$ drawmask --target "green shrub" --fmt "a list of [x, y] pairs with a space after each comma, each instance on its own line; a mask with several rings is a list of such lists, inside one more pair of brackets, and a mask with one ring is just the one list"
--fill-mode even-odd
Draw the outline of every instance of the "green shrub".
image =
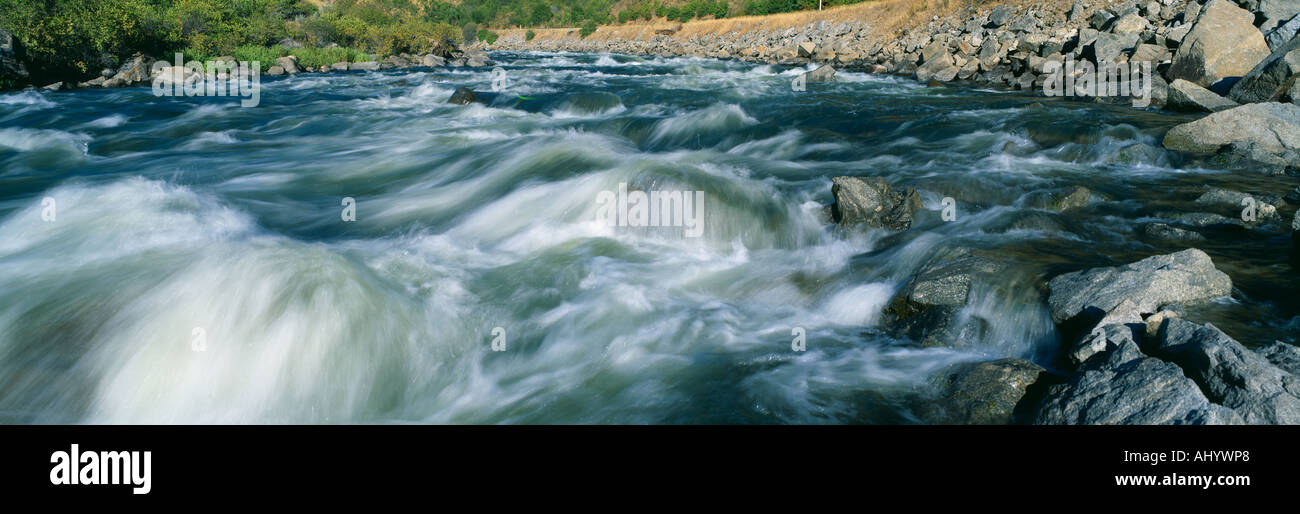
[[586, 19], [580, 28], [579, 33], [582, 38], [584, 38], [590, 35], [596, 31], [596, 22], [591, 19]]
[[532, 29], [529, 29], [525, 34], [525, 39], [526, 41], [530, 41], [535, 38], [536, 34]]

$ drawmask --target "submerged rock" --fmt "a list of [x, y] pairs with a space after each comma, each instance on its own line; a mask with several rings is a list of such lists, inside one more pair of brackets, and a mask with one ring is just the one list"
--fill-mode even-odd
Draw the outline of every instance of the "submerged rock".
[[1217, 270], [1209, 256], [1199, 249], [1188, 249], [1173, 254], [1159, 255], [1117, 267], [1095, 268], [1059, 275], [1048, 282], [1050, 292], [1048, 301], [1053, 321], [1060, 324], [1081, 318], [1093, 322], [1125, 300], [1131, 301], [1143, 313], [1155, 313], [1162, 305], [1195, 302], [1226, 295], [1231, 292], [1232, 283], [1227, 274]]
[[835, 202], [830, 206], [831, 220], [843, 226], [863, 225], [874, 228], [884, 228], [892, 230], [905, 230], [910, 228], [914, 213], [922, 207], [919, 195], [915, 190], [907, 189], [901, 192], [895, 190], [882, 178], [876, 177], [863, 178], [842, 176], [832, 178], [832, 192]]
[[1158, 243], [1187, 245], [1203, 243], [1207, 239], [1202, 235], [1193, 231], [1171, 226], [1163, 223], [1151, 223], [1144, 226], [1142, 230], [1143, 237], [1149, 241]]
[[830, 82], [834, 81], [834, 77], [836, 72], [835, 68], [829, 65], [822, 65], [816, 69], [805, 74], [806, 80], [809, 82]]
[[964, 312], [974, 284], [982, 279], [986, 279], [1004, 270], [1005, 266], [986, 257], [978, 251], [965, 248], [957, 248], [940, 251], [916, 272], [886, 307], [882, 321], [893, 336], [917, 341], [923, 346], [964, 346], [980, 341], [988, 325], [987, 320]]
[[472, 103], [480, 103], [480, 102], [475, 93], [467, 87], [461, 86], [456, 89], [451, 97], [450, 97], [446, 103], [460, 105], [468, 105]]
[[1035, 384], [1046, 371], [1041, 366], [1019, 359], [1005, 358], [993, 361], [960, 363], [944, 369], [932, 376], [929, 382], [937, 388], [938, 395], [927, 407], [927, 416], [932, 422], [944, 424], [966, 424], [1001, 425], [1014, 423], [1017, 407], [1025, 397], [1030, 387]]
[[1198, 384], [1210, 400], [1231, 408], [1247, 422], [1254, 424], [1300, 424], [1300, 378], [1272, 364], [1266, 357], [1251, 351], [1210, 324], [1201, 325], [1181, 319], [1171, 319], [1164, 322], [1159, 332], [1158, 354], [1179, 365], [1184, 373]]
[[1092, 194], [1088, 188], [1076, 185], [1064, 188], [1045, 191], [1036, 191], [1025, 196], [1024, 203], [1027, 207], [1051, 210], [1059, 212], [1088, 205]]

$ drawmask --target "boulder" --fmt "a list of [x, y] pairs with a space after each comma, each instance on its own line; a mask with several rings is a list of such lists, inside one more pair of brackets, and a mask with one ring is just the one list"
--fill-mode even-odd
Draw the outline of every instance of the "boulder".
[[442, 66], [446, 64], [446, 59], [440, 56], [432, 54], [428, 54], [423, 56], [421, 62], [422, 66], [431, 67]]
[[1101, 9], [1094, 12], [1089, 18], [1089, 26], [1094, 29], [1099, 30], [1104, 30], [1115, 17], [1111, 12]]
[[345, 62], [337, 62], [330, 66], [331, 69], [335, 71], [345, 71], [349, 70], [349, 63]]
[[915, 190], [907, 189], [900, 192], [891, 187], [883, 178], [875, 177], [863, 178], [842, 176], [832, 178], [832, 195], [836, 201], [830, 206], [831, 220], [843, 226], [863, 225], [873, 228], [884, 228], [892, 230], [905, 230], [911, 227], [914, 213], [922, 207], [919, 195]]
[[1285, 20], [1289, 20], [1296, 16], [1300, 11], [1300, 0], [1259, 0], [1258, 6], [1255, 10], [1262, 19], [1275, 22], [1273, 24], [1279, 24]]
[[968, 346], [981, 341], [988, 324], [987, 320], [962, 312], [967, 304], [973, 285], [982, 280], [989, 281], [1007, 267], [989, 258], [979, 251], [963, 248], [952, 248], [939, 251], [918, 270], [899, 291], [884, 310], [882, 320], [892, 336], [915, 340], [925, 347], [948, 346]]
[[816, 69], [805, 74], [806, 80], [808, 82], [833, 82], [836, 71], [835, 68], [829, 65], [821, 65]]
[[468, 105], [472, 103], [478, 103], [479, 100], [474, 92], [466, 87], [462, 86], [457, 88], [447, 102], [448, 104], [464, 105]]
[[932, 422], [943, 424], [981, 425], [1002, 425], [1014, 423], [1017, 408], [1028, 391], [1046, 371], [1041, 366], [1019, 359], [1006, 358], [992, 361], [960, 363], [941, 370], [930, 378], [930, 383], [935, 387], [938, 394], [926, 407]]
[[353, 70], [372, 71], [376, 71], [380, 69], [380, 63], [372, 61], [368, 61], [366, 62], [359, 62], [351, 63], [349, 69]]
[[147, 82], [151, 81], [153, 74], [151, 68], [156, 59], [141, 53], [136, 53], [121, 66], [118, 69], [116, 74], [105, 82], [105, 87], [114, 87], [107, 84], [112, 81], [115, 85], [119, 84], [123, 86]]
[[1050, 291], [1048, 301], [1053, 321], [1059, 324], [1071, 322], [1090, 326], [1123, 301], [1131, 301], [1143, 313], [1154, 313], [1164, 305], [1198, 302], [1230, 294], [1232, 287], [1231, 279], [1224, 273], [1217, 270], [1209, 256], [1199, 249], [1188, 249], [1172, 254], [1158, 255], [1120, 266], [1095, 268], [1063, 274], [1051, 279], [1048, 284]]
[[1139, 36], [1135, 34], [1122, 34], [1100, 33], [1093, 42], [1085, 46], [1082, 53], [1083, 57], [1099, 64], [1112, 62], [1127, 50], [1134, 49], [1139, 41]]
[[1034, 424], [1055, 425], [1189, 425], [1242, 424], [1241, 418], [1230, 409], [1210, 402], [1191, 379], [1185, 377], [1178, 366], [1142, 354], [1131, 334], [1116, 328], [1111, 335], [1107, 350], [1087, 360], [1067, 382], [1049, 387], [1034, 418]]
[[302, 71], [299, 66], [297, 57], [291, 55], [276, 59], [275, 63], [284, 70], [285, 73], [292, 74], [296, 74]]
[[283, 67], [277, 65], [269, 67], [265, 75], [272, 76], [284, 75], [285, 71]]
[[1110, 25], [1109, 30], [1112, 33], [1122, 35], [1140, 35], [1144, 32], [1152, 29], [1150, 22], [1135, 12], [1130, 12], [1113, 21]]
[[985, 27], [994, 28], [998, 28], [1007, 25], [1011, 20], [1013, 13], [1010, 7], [1001, 4], [993, 9], [988, 16], [988, 21]]
[[1273, 365], [1286, 372], [1292, 375], [1300, 375], [1300, 348], [1293, 345], [1280, 342], [1275, 342], [1256, 349], [1255, 352], [1264, 358]]
[[1176, 126], [1168, 131], [1163, 140], [1163, 145], [1169, 149], [1198, 154], [1214, 154], [1232, 143], [1246, 143], [1256, 145], [1258, 149], [1266, 152], [1279, 153], [1300, 149], [1300, 105], [1271, 102], [1247, 104], [1214, 113], [1201, 119]]
[[1132, 165], [1159, 165], [1167, 160], [1164, 150], [1145, 143], [1134, 143], [1124, 147], [1119, 150], [1112, 156], [1107, 159], [1108, 163]]
[[1300, 424], [1300, 378], [1275, 366], [1265, 357], [1249, 350], [1211, 324], [1201, 325], [1181, 319], [1169, 319], [1159, 328], [1158, 355], [1178, 365], [1187, 376], [1197, 383], [1211, 401], [1231, 408], [1249, 424]]
[[1264, 195], [1252, 194], [1215, 187], [1200, 195], [1193, 203], [1196, 205], [1217, 208], [1224, 212], [1238, 215], [1249, 200], [1254, 202], [1260, 218], [1277, 216], [1277, 207], [1285, 202], [1281, 199], [1273, 195]]
[[1228, 96], [1238, 103], [1249, 103], [1277, 101], [1289, 92], [1300, 76], [1300, 38], [1294, 38], [1288, 43], [1278, 48], [1233, 85], [1229, 91]]
[[1169, 86], [1166, 107], [1170, 110], [1190, 112], [1216, 112], [1238, 106], [1238, 103], [1223, 97], [1194, 83], [1181, 79], [1175, 79]]
[[1211, 89], [1224, 90], [1232, 84], [1222, 82], [1243, 76], [1268, 55], [1269, 51], [1262, 34], [1253, 24], [1254, 15], [1226, 0], [1209, 0], [1201, 11], [1200, 15], [1174, 56], [1172, 65], [1165, 76], [1170, 80], [1180, 78]]
[[813, 56], [816, 50], [816, 44], [810, 41], [805, 41], [796, 45], [797, 54], [799, 57], [810, 58]]

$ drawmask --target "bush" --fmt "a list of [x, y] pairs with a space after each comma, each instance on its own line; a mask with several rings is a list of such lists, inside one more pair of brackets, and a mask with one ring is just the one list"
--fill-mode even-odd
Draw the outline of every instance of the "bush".
[[591, 19], [586, 19], [580, 28], [579, 33], [582, 38], [584, 38], [590, 35], [596, 31], [596, 22]]
[[477, 38], [479, 41], [483, 41], [490, 45], [494, 43], [499, 38], [499, 34], [489, 30], [485, 29], [481, 29], [477, 34]]
[[529, 29], [525, 34], [525, 39], [526, 41], [530, 41], [535, 38], [536, 34], [532, 29]]

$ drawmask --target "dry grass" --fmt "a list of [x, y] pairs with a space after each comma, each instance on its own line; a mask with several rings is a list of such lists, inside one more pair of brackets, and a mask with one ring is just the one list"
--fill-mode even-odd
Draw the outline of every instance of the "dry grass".
[[[1057, 9], [1068, 10], [1073, 0], [994, 0], [977, 4], [971, 0], [910, 0], [878, 0], [878, 1], [828, 8], [821, 11], [802, 11], [761, 16], [742, 16], [717, 20], [698, 20], [685, 23], [661, 22], [601, 26], [587, 38], [599, 41], [615, 39], [648, 39], [654, 36], [656, 30], [681, 27], [672, 37], [687, 38], [694, 36], [719, 35], [736, 32], [784, 30], [826, 20], [835, 23], [850, 21], [867, 22], [877, 35], [898, 35], [912, 26], [923, 25], [936, 16], [943, 17], [953, 14], [962, 14], [971, 9], [981, 12], [991, 10], [995, 5], [1031, 6], [1039, 10]], [[535, 28], [535, 40], [546, 41], [578, 36], [577, 28], [563, 28], [551, 29]], [[528, 29], [501, 29], [500, 34], [522, 36]]]

